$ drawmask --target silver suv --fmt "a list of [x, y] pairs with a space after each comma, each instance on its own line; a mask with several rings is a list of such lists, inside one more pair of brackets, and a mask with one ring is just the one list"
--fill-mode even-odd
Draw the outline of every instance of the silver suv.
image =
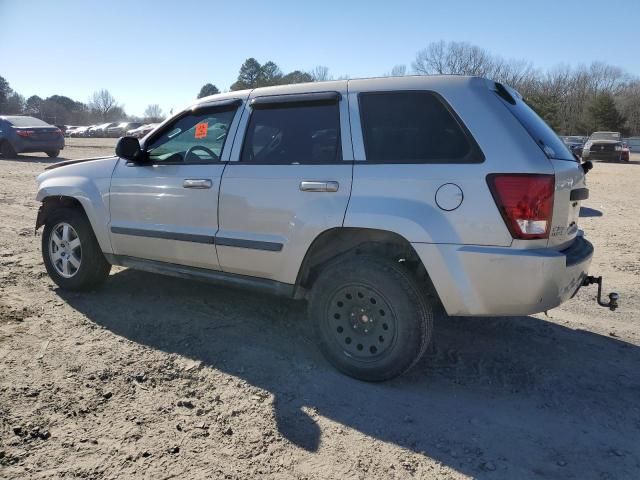
[[121, 138], [114, 157], [58, 163], [39, 176], [37, 199], [42, 203], [35, 228], [45, 225], [41, 249], [48, 273], [62, 289], [85, 289], [106, 280], [112, 265], [253, 288], [307, 301], [322, 353], [342, 372], [364, 380], [381, 381], [402, 374], [418, 361], [430, 341], [434, 308], [441, 305], [448, 315], [482, 316], [531, 314], [553, 308], [572, 297], [583, 284], [600, 280], [586, 276], [594, 249], [578, 228], [580, 201], [588, 197], [584, 179], [586, 170], [548, 126], [510, 88], [483, 78], [442, 76], [351, 80], [272, 87], [209, 96], [164, 122], [141, 141], [131, 137]]

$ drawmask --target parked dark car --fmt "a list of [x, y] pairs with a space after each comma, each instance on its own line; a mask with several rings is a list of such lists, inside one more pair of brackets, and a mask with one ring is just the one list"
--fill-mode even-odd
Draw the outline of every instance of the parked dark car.
[[583, 147], [582, 158], [584, 161], [589, 160], [619, 161], [629, 161], [630, 157], [629, 150], [623, 142], [620, 132], [601, 132], [593, 132]]
[[44, 152], [50, 157], [57, 157], [59, 153], [65, 146], [65, 142], [63, 133], [60, 129], [45, 122], [39, 119], [27, 116], [0, 116], [0, 152], [4, 158], [14, 158], [18, 153], [40, 152]]
[[115, 126], [107, 128], [106, 132], [106, 136], [109, 137], [116, 138], [120, 137], [125, 136], [127, 131], [140, 127], [143, 124], [139, 122], [122, 122]]
[[586, 141], [586, 137], [580, 136], [563, 136], [562, 139], [565, 144], [574, 154], [578, 156], [582, 156], [583, 147]]

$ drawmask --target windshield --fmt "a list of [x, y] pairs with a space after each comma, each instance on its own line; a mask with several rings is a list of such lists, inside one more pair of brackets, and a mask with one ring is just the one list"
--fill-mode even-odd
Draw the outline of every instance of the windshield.
[[584, 138], [583, 137], [573, 136], [568, 136], [570, 137], [565, 137], [565, 143], [582, 143], [584, 142]]
[[618, 132], [596, 132], [591, 135], [590, 140], [608, 140], [619, 141], [621, 138], [621, 134]]
[[25, 116], [9, 116], [4, 118], [12, 125], [18, 127], [47, 127], [52, 126], [39, 119], [33, 117]]

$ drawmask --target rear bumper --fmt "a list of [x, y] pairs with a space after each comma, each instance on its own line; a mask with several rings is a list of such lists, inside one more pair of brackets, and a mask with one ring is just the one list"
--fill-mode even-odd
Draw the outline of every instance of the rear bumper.
[[617, 151], [593, 151], [589, 152], [584, 150], [581, 157], [585, 160], [591, 160], [614, 161], [621, 161], [623, 152]]
[[60, 150], [64, 149], [65, 143], [64, 137], [60, 137], [55, 139], [39, 141], [37, 140], [31, 140], [27, 138], [16, 138], [11, 141], [12, 146], [17, 153], [42, 152]]
[[527, 315], [551, 309], [570, 299], [578, 290], [587, 274], [593, 254], [593, 245], [580, 235], [567, 250], [561, 251], [542, 249], [518, 250], [506, 247], [496, 247], [424, 244], [414, 243], [413, 247], [421, 258], [428, 272], [445, 309], [449, 315], [477, 316]]

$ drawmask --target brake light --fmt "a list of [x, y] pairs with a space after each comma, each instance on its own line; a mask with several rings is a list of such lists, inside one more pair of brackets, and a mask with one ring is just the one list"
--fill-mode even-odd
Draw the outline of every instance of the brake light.
[[548, 239], [552, 218], [555, 184], [555, 176], [543, 174], [492, 174], [487, 177], [487, 181], [495, 201], [508, 229], [514, 239]]
[[16, 134], [22, 137], [28, 137], [34, 134], [35, 132], [32, 130], [16, 130]]
[[56, 135], [57, 134], [60, 136], [64, 136], [64, 134], [61, 129], [57, 129], [56, 131]]

